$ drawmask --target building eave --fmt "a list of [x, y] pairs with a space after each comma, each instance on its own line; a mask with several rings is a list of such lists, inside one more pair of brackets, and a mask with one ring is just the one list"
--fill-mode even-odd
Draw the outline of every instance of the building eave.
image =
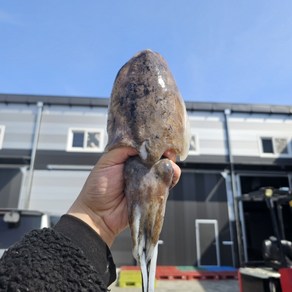
[[[13, 94], [0, 94], [0, 103], [12, 104], [35, 104], [38, 102], [42, 102], [46, 105], [56, 105], [79, 106], [108, 107], [109, 102], [109, 98], [105, 97], [94, 97], [68, 96], [46, 95]], [[235, 103], [202, 102], [186, 101], [186, 107], [189, 112], [203, 111], [206, 112], [223, 112], [228, 109], [233, 113], [247, 113], [270, 114], [277, 114], [292, 115], [292, 106], [288, 105], [255, 104]]]

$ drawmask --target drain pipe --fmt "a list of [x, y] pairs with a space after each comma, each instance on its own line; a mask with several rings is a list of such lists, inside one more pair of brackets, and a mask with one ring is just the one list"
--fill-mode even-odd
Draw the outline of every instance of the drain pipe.
[[43, 107], [43, 102], [38, 102], [37, 105], [37, 112], [35, 124], [33, 141], [32, 146], [31, 156], [29, 170], [28, 178], [27, 183], [27, 187], [26, 198], [24, 203], [24, 207], [25, 209], [29, 209], [31, 196], [33, 177], [35, 162], [35, 160], [38, 143], [40, 131]]
[[237, 201], [237, 194], [235, 177], [234, 170], [234, 162], [233, 158], [232, 151], [230, 136], [229, 121], [229, 117], [231, 113], [231, 109], [224, 109], [225, 125], [226, 136], [227, 146], [228, 156], [230, 171], [231, 182], [231, 186], [233, 197], [233, 206], [235, 222], [234, 230], [235, 228], [236, 238], [233, 234], [233, 240], [236, 240], [236, 245], [233, 244], [233, 249], [234, 253], [237, 249], [238, 259], [238, 263], [239, 267], [242, 266], [243, 262], [243, 251], [241, 235], [239, 212]]

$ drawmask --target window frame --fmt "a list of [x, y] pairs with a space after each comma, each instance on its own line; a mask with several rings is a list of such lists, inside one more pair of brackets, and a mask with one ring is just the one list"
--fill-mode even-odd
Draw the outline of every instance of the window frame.
[[[73, 127], [68, 129], [67, 141], [67, 145], [66, 150], [69, 152], [103, 152], [104, 148], [104, 130], [100, 128], [83, 128]], [[88, 147], [87, 148], [85, 144], [86, 142], [88, 137], [88, 133], [89, 133], [92, 132], [100, 133], [100, 143], [99, 147], [94, 148]], [[83, 132], [84, 134], [83, 147], [73, 147], [73, 142], [74, 132]]]
[[[290, 141], [289, 137], [285, 136], [260, 136], [259, 139], [259, 147], [261, 156], [266, 157], [289, 157], [291, 156]], [[285, 139], [287, 142], [287, 152], [289, 153], [278, 153], [274, 150], [276, 150], [275, 145], [275, 140], [277, 139]], [[263, 151], [263, 139], [271, 139], [272, 143], [273, 151], [273, 153], [267, 153]]]
[[4, 125], [0, 125], [0, 149], [2, 149], [4, 140], [5, 130], [5, 126]]
[[195, 139], [195, 142], [196, 150], [190, 150], [189, 148], [189, 155], [198, 155], [200, 153], [199, 148], [199, 143], [198, 139], [199, 141], [198, 134], [196, 133], [190, 133], [190, 142], [191, 144], [191, 140], [194, 135]]

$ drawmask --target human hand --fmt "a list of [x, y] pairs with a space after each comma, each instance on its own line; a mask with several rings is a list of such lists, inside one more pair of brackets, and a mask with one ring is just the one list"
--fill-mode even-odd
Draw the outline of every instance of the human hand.
[[[116, 236], [128, 226], [128, 215], [126, 198], [124, 194], [124, 178], [123, 174], [124, 164], [130, 156], [134, 156], [138, 154], [135, 149], [128, 147], [114, 149], [104, 154], [103, 154], [89, 175], [79, 195], [67, 213], [79, 218], [93, 228], [102, 238], [106, 243], [110, 247]], [[165, 151], [164, 156], [171, 160], [172, 166], [174, 170], [173, 182], [172, 187], [178, 182], [181, 173], [180, 168], [172, 161], [175, 161], [175, 155], [170, 151]]]

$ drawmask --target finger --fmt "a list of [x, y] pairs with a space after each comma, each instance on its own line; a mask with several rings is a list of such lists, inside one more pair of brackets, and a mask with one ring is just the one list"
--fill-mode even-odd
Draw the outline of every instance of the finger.
[[170, 161], [172, 164], [173, 170], [174, 172], [172, 182], [171, 188], [173, 188], [178, 182], [180, 178], [181, 174], [181, 170], [179, 166], [171, 160]]
[[124, 163], [129, 157], [137, 155], [138, 153], [136, 149], [129, 147], [123, 147], [119, 148], [113, 149], [108, 152], [107, 152], [100, 158], [99, 163], [106, 167]]
[[163, 157], [167, 158], [172, 161], [175, 162], [176, 160], [176, 154], [174, 150], [170, 149], [169, 149], [165, 151], [163, 155]]

